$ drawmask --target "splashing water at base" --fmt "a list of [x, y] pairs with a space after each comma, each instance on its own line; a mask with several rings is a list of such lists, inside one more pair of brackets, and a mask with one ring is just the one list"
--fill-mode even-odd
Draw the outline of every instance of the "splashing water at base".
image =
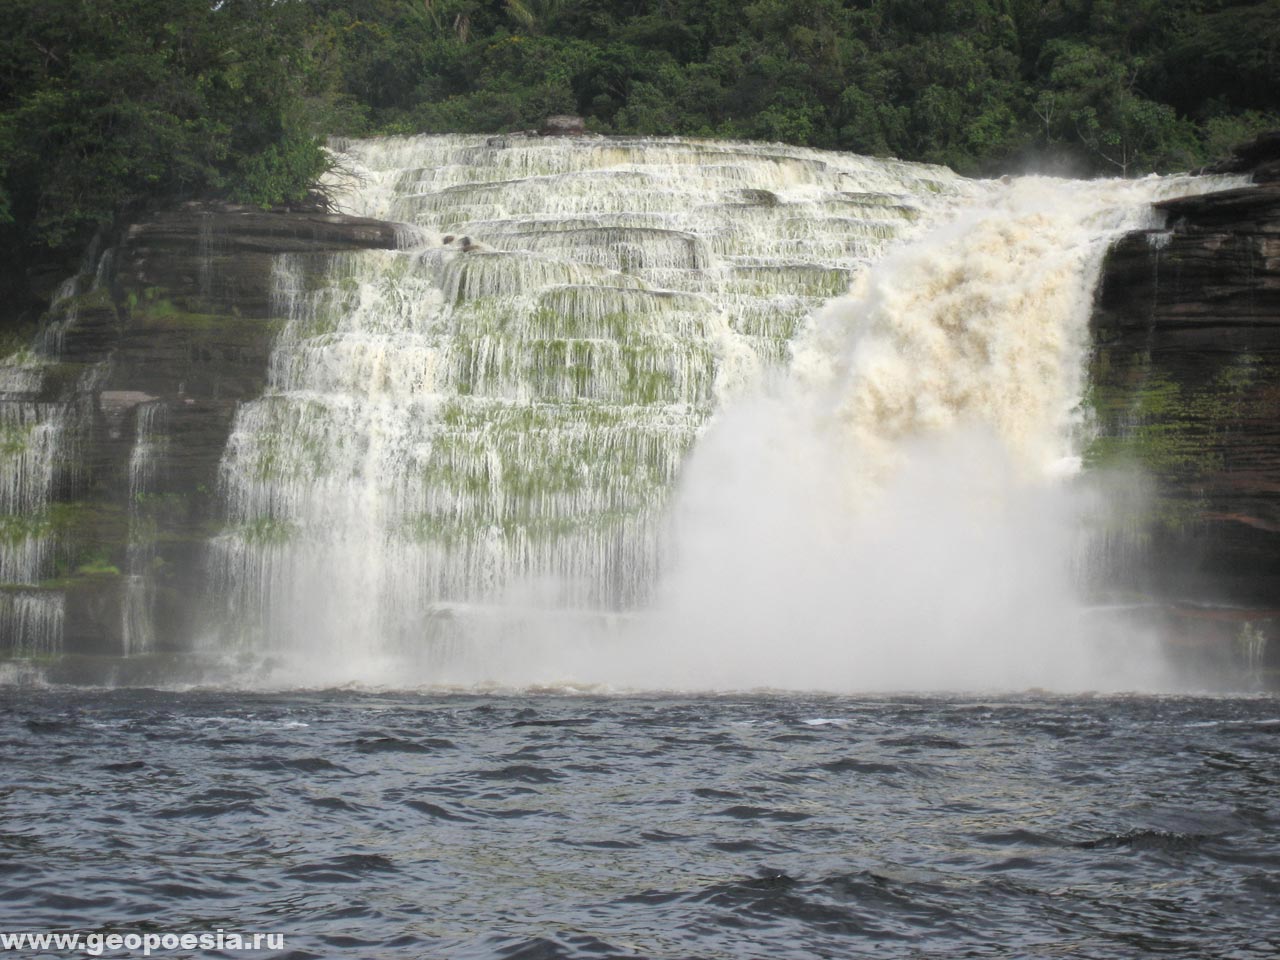
[[686, 656], [685, 683], [712, 678], [711, 686], [772, 686], [833, 689], [1162, 688], [1169, 684], [1154, 637], [1114, 629], [1087, 613], [1080, 596], [1081, 564], [1102, 562], [1089, 548], [1089, 520], [1105, 510], [1105, 478], [1079, 476], [1081, 446], [1089, 437], [1082, 399], [1092, 293], [1106, 246], [1118, 233], [1160, 225], [1150, 202], [1199, 185], [1185, 180], [1075, 183], [1028, 177], [918, 243], [902, 249], [856, 280], [852, 293], [818, 313], [795, 346], [791, 376], [770, 399], [727, 412], [691, 459], [676, 523], [681, 562], [666, 584], [663, 631]]
[[428, 137], [350, 144], [347, 158], [368, 172], [346, 208], [412, 219], [416, 249], [334, 256], [320, 277], [286, 257], [275, 264], [276, 297], [287, 320], [273, 351], [269, 387], [262, 398], [241, 408], [221, 466], [229, 525], [213, 542], [211, 576], [228, 628], [214, 646], [251, 645], [336, 679], [358, 676], [386, 657], [413, 660], [428, 678], [457, 663], [477, 664], [477, 625], [551, 607], [557, 620], [647, 608], [664, 561], [663, 516], [682, 461], [715, 410], [763, 367], [777, 362], [802, 317], [838, 291], [873, 257], [983, 189], [940, 168], [753, 145], [673, 141], [491, 142], [476, 137]]

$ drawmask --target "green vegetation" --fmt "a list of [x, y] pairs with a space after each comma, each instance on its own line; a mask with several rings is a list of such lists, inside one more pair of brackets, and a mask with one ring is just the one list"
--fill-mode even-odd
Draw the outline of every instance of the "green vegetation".
[[1127, 175], [1199, 165], [1262, 126], [1280, 124], [1280, 20], [1271, 0], [659, 0], [44, 0], [0, 0], [0, 245], [14, 293], [33, 269], [73, 260], [93, 232], [141, 204], [212, 195], [265, 206], [304, 200], [326, 163], [319, 136], [425, 132], [490, 132], [534, 128], [550, 113], [577, 112], [598, 133], [754, 138], [944, 163], [964, 173], [990, 173], [1027, 166]]
[[48, 264], [51, 270], [74, 260], [94, 232], [139, 205], [213, 195], [266, 205], [303, 199], [327, 161], [308, 125], [306, 89], [311, 25], [307, 4], [287, 0], [59, 0], [0, 0], [0, 19], [6, 26], [0, 41], [0, 254], [6, 261], [7, 294], [19, 293], [23, 274]]
[[154, 326], [170, 330], [181, 328], [196, 330], [206, 329], [215, 330], [226, 329], [227, 324], [234, 319], [225, 313], [199, 312], [187, 309], [192, 306], [207, 306], [202, 303], [191, 304], [187, 303], [179, 304], [165, 297], [146, 298], [139, 302], [131, 292], [130, 314], [134, 323], [144, 327]]
[[296, 527], [288, 521], [267, 517], [261, 517], [235, 525], [230, 529], [248, 543], [264, 545], [280, 545], [289, 542], [296, 534]]
[[[1191, 402], [1177, 382], [1152, 366], [1148, 357], [1141, 357], [1132, 363], [1125, 375], [1105, 384], [1094, 383], [1089, 400], [1101, 429], [1085, 451], [1085, 464], [1093, 469], [1137, 464], [1155, 477], [1182, 475], [1198, 479], [1220, 465], [1219, 458], [1204, 445], [1204, 425], [1192, 415]], [[1203, 406], [1203, 397], [1196, 396], [1196, 406]]]
[[0, 102], [0, 213], [22, 240], [57, 245], [83, 237], [85, 228], [109, 222], [123, 206], [151, 199], [219, 192], [248, 202], [273, 203], [302, 198], [323, 167], [323, 158], [305, 128], [301, 82], [295, 77], [306, 61], [306, 5], [268, 0], [105, 0], [47, 3], [30, 0], [0, 0], [6, 31], [0, 42], [3, 98]]
[[75, 574], [79, 576], [109, 576], [116, 577], [121, 576], [121, 570], [111, 561], [104, 548], [91, 554], [75, 569]]
[[492, 131], [536, 127], [549, 112], [579, 112], [600, 133], [756, 138], [944, 163], [966, 173], [992, 172], [1044, 160], [1084, 172], [1127, 174], [1192, 166], [1217, 156], [1257, 127], [1277, 122], [1280, 24], [1273, 3], [1251, 0], [687, 0], [316, 0], [314, 29], [333, 73], [331, 91], [348, 109], [329, 112], [346, 133]]

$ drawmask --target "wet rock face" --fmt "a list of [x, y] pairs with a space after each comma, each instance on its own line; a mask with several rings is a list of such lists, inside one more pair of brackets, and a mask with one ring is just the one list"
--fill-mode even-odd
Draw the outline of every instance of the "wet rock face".
[[384, 221], [322, 213], [276, 213], [248, 206], [193, 204], [158, 213], [128, 228], [115, 264], [116, 286], [125, 293], [160, 286], [205, 308], [247, 317], [263, 317], [271, 315], [270, 293], [273, 257], [280, 252], [310, 257], [346, 250], [396, 247], [396, 226]]
[[1129, 234], [1111, 250], [1106, 264], [1094, 318], [1096, 348], [1091, 373], [1101, 434], [1089, 454], [1096, 466], [1138, 465], [1155, 483], [1137, 524], [1153, 562], [1149, 582], [1137, 585], [1169, 598], [1275, 607], [1280, 596], [1280, 185], [1267, 184], [1166, 202], [1168, 230]]
[[73, 468], [64, 471], [52, 493], [51, 514], [69, 518], [59, 530], [56, 558], [22, 584], [1, 588], [62, 596], [64, 652], [108, 655], [164, 649], [188, 635], [208, 576], [205, 541], [219, 529], [218, 468], [238, 403], [260, 395], [267, 377], [269, 351], [280, 322], [271, 295], [274, 257], [282, 252], [293, 256], [301, 277], [325, 268], [330, 255], [339, 251], [397, 247], [396, 225], [376, 220], [314, 213], [276, 213], [228, 205], [191, 204], [156, 214], [127, 228], [99, 268], [97, 285], [58, 304], [52, 314], [45, 346], [52, 359], [33, 395], [4, 394], [0, 402], [62, 404], [75, 439]]

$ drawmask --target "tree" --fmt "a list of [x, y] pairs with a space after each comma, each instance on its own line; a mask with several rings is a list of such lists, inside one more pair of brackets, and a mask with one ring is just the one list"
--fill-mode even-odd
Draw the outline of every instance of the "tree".
[[1069, 141], [1084, 147], [1092, 157], [1125, 177], [1136, 170], [1191, 165], [1195, 144], [1193, 129], [1187, 121], [1180, 120], [1170, 106], [1153, 101], [1136, 88], [1145, 61], [1135, 56], [1126, 60], [1083, 42], [1056, 39], [1045, 46], [1045, 57], [1049, 64], [1047, 89], [1041, 91], [1035, 103], [1049, 138]]
[[290, 0], [227, 0], [211, 5], [205, 0], [102, 0], [49, 4], [33, 0], [0, 0], [0, 9], [10, 30], [0, 46], [0, 73], [5, 79], [0, 108], [0, 181], [3, 185], [6, 246], [79, 247], [90, 233], [136, 203], [203, 195], [228, 195], [264, 204], [300, 199], [324, 167], [324, 156], [305, 126], [299, 64], [307, 24], [304, 5]]

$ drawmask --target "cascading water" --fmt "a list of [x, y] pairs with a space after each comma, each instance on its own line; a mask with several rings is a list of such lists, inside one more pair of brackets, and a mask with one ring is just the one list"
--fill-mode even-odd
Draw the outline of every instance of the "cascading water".
[[657, 636], [675, 638], [672, 657], [643, 684], [727, 687], [762, 685], [842, 689], [1109, 688], [1167, 685], [1154, 637], [1093, 615], [1082, 602], [1081, 586], [1106, 558], [1090, 549], [1097, 523], [1106, 520], [1106, 478], [1079, 474], [1090, 425], [1083, 397], [1093, 290], [1107, 244], [1122, 232], [1160, 226], [1152, 201], [1222, 185], [1189, 178], [1082, 182], [1024, 178], [999, 187], [920, 242], [900, 248], [855, 280], [851, 293], [819, 311], [795, 343], [790, 376], [778, 391], [725, 412], [691, 458], [675, 520], [681, 560], [667, 582]]
[[[963, 180], [940, 168], [773, 146], [690, 142], [424, 137], [340, 144], [345, 211], [406, 221], [419, 231], [410, 249], [335, 256], [324, 283], [307, 285], [286, 257], [277, 264], [276, 289], [287, 322], [275, 347], [267, 394], [241, 410], [222, 467], [231, 525], [215, 544], [215, 595], [226, 599], [230, 628], [285, 659], [298, 682], [368, 679], [390, 682], [597, 682], [617, 685], [874, 687], [1088, 682], [1075, 639], [1057, 626], [1079, 620], [1066, 559], [1077, 555], [1077, 507], [1060, 479], [1078, 466], [1087, 313], [1097, 266], [1110, 236], [1151, 222], [1150, 200], [1212, 187], [1192, 180], [1086, 184], [1027, 179], [1008, 185]], [[855, 293], [820, 312], [792, 345], [802, 320], [853, 282]], [[644, 612], [608, 640], [603, 617]], [[791, 350], [790, 373], [769, 377]]]
[[438, 137], [349, 144], [342, 155], [359, 186], [343, 198], [347, 211], [409, 221], [422, 231], [422, 245], [404, 251], [337, 256], [324, 285], [306, 290], [286, 259], [277, 265], [277, 292], [288, 320], [275, 349], [268, 392], [240, 413], [222, 470], [233, 525], [216, 543], [218, 581], [237, 629], [248, 625], [269, 648], [356, 671], [382, 654], [424, 650], [481, 609], [635, 610], [648, 602], [660, 567], [664, 505], [685, 453], [721, 398], [781, 355], [798, 322], [880, 252], [979, 189], [940, 168], [761, 146], [683, 142], [544, 141]]
[[164, 428], [165, 408], [159, 403], [147, 398], [137, 404], [135, 418], [135, 439], [129, 462], [129, 495], [128, 538], [122, 616], [122, 639], [125, 656], [151, 652], [155, 645], [156, 584], [150, 575], [157, 556], [155, 547], [159, 531], [157, 523], [149, 508], [156, 484], [158, 464], [170, 438]]
[[[67, 614], [66, 575], [74, 569], [91, 570], [97, 564], [110, 571], [105, 555], [83, 540], [85, 504], [72, 498], [82, 493], [87, 471], [82, 458], [91, 438], [96, 407], [110, 419], [111, 393], [100, 390], [111, 362], [63, 363], [66, 337], [77, 326], [85, 299], [104, 299], [113, 267], [113, 250], [101, 250], [97, 238], [88, 248], [78, 273], [61, 284], [52, 299], [46, 321], [34, 343], [0, 360], [0, 655], [25, 660], [63, 655]], [[149, 632], [151, 623], [126, 613], [121, 628], [127, 638], [132, 623]], [[128, 607], [138, 609], [132, 600], [144, 577], [130, 578]], [[6, 664], [5, 676], [27, 676], [21, 663]], [[141, 646], [126, 643], [124, 653], [140, 652]], [[114, 428], [119, 428], [118, 408]]]
[[[55, 574], [58, 516], [52, 501], [56, 486], [74, 472], [77, 412], [69, 404], [46, 399], [45, 380], [60, 344], [61, 332], [76, 319], [73, 305], [62, 310], [60, 321], [46, 329], [43, 352], [24, 348], [0, 361], [0, 653], [10, 656], [48, 656], [62, 652], [65, 599], [59, 591], [40, 587]], [[92, 272], [84, 272], [64, 282], [53, 299], [54, 310], [72, 303], [83, 288], [95, 282]], [[89, 251], [88, 264], [97, 262], [96, 250]]]
[[37, 400], [42, 382], [42, 363], [27, 352], [8, 358], [0, 368], [0, 484], [0, 599], [0, 652], [10, 655], [47, 655], [59, 652], [62, 638], [63, 599], [58, 593], [37, 589], [39, 582], [52, 574], [55, 540], [49, 500], [60, 470], [60, 455], [65, 456], [66, 412], [62, 405]]

